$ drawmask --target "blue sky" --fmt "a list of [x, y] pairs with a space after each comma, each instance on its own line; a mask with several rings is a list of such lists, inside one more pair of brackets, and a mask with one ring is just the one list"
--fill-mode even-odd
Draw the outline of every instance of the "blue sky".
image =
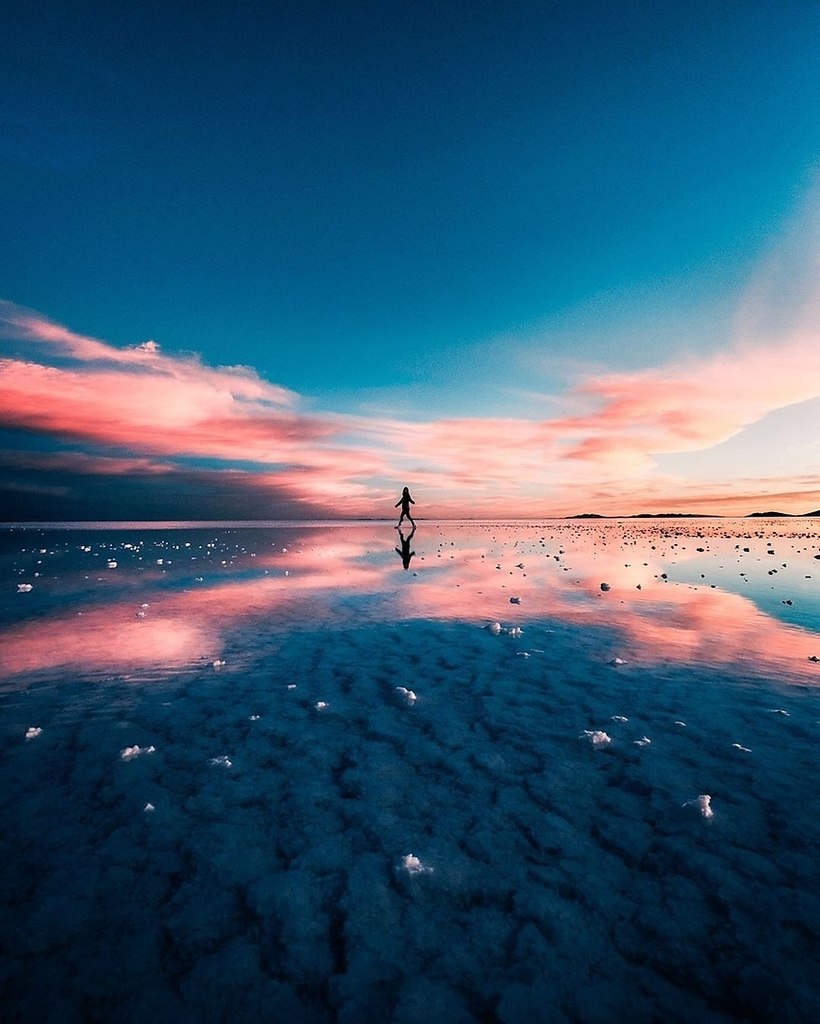
[[[420, 424], [481, 418], [541, 422], [566, 415], [583, 380], [664, 368], [737, 350], [737, 319], [753, 283], [813, 201], [818, 152], [820, 6], [814, 3], [377, 3], [99, 4], [34, 2], [5, 5], [0, 125], [0, 219], [7, 242], [0, 257], [0, 296], [9, 303], [121, 350], [154, 338], [167, 356], [194, 353], [205, 367], [240, 365], [299, 396], [299, 413], [373, 418]], [[6, 419], [6, 448], [87, 451], [88, 433]], [[422, 451], [417, 462], [389, 459], [360, 484], [377, 504], [391, 487], [390, 474], [430, 470]], [[2, 354], [17, 358], [21, 336], [15, 328], [2, 337]], [[816, 240], [804, 228], [797, 263]], [[757, 337], [760, 345], [789, 342], [782, 333]], [[137, 450], [120, 439], [107, 454]], [[220, 448], [210, 460], [215, 468], [228, 466]], [[775, 295], [767, 319], [783, 318]], [[441, 509], [461, 498], [441, 492]]]

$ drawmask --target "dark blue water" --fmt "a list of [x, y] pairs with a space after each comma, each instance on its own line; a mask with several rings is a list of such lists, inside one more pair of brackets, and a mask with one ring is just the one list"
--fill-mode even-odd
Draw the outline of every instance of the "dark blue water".
[[816, 572], [817, 537], [787, 530], [756, 537], [668, 533], [649, 527], [419, 525], [406, 571], [389, 525], [344, 528], [8, 531], [2, 535], [0, 838], [3, 868], [0, 973], [4, 1021], [399, 1021], [804, 1021], [811, 1018], [820, 987], [815, 966], [820, 946], [816, 745], [820, 720]]

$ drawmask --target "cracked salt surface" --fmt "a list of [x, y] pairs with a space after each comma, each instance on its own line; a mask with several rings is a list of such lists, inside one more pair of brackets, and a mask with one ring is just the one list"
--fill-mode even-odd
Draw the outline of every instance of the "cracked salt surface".
[[[772, 584], [755, 558], [789, 543], [795, 579], [820, 546], [819, 538], [739, 524], [731, 537], [723, 520], [706, 542], [694, 534], [705, 525], [420, 524], [414, 538], [420, 573], [409, 589], [395, 561], [392, 527], [0, 532], [0, 571], [10, 581], [48, 551], [55, 577], [19, 600], [12, 585], [0, 589], [0, 730], [0, 847], [5, 873], [0, 905], [4, 1021], [352, 1022], [697, 1020], [712, 1021], [811, 1020], [818, 995], [816, 950], [820, 947], [816, 743], [820, 640], [779, 599], [762, 613], [747, 592], [691, 587], [684, 571], [690, 551], [699, 574], [732, 553], [752, 582]], [[523, 601], [514, 610], [496, 567], [521, 559], [528, 569], [514, 584]], [[89, 571], [95, 561], [119, 563], [102, 581]], [[623, 673], [606, 667], [617, 651], [630, 663]], [[624, 602], [600, 598], [604, 577]], [[454, 557], [444, 564], [435, 555], [444, 542]], [[134, 617], [143, 600], [151, 615]]]

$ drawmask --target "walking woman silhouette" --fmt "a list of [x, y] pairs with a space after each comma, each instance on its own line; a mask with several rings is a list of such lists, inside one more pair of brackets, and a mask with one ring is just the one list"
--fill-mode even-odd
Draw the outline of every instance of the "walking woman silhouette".
[[398, 508], [401, 504], [401, 512], [398, 523], [395, 527], [398, 529], [406, 516], [415, 529], [415, 523], [410, 512], [410, 505], [415, 504], [414, 500], [411, 496], [408, 487], [404, 486], [401, 497], [396, 503], [394, 507]]

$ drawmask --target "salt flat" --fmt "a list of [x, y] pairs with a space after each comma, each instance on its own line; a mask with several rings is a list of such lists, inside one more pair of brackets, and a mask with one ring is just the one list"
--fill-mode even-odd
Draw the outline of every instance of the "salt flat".
[[814, 964], [820, 946], [816, 750], [820, 708], [820, 527], [814, 519], [420, 524], [404, 551], [392, 524], [6, 529], [0, 535], [0, 652], [3, 1020], [52, 1021], [425, 1021], [805, 1021], [820, 994]]

